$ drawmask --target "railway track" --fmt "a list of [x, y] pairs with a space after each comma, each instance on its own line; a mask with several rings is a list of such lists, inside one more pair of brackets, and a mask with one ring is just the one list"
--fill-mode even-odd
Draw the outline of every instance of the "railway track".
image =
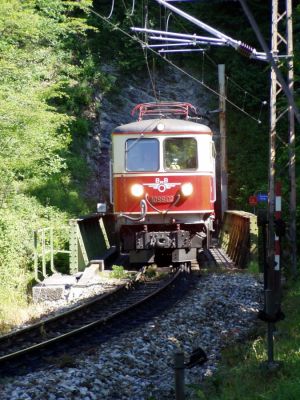
[[[127, 320], [143, 318], [134, 314], [136, 307], [141, 307], [156, 296], [167, 290], [182, 274], [183, 270], [177, 268], [177, 271], [160, 280], [139, 281], [119, 287], [108, 293], [103, 294], [81, 305], [56, 316], [37, 323], [15, 332], [0, 337], [0, 370], [5, 371], [16, 368], [17, 366], [29, 364], [38, 357], [46, 355], [51, 357], [52, 349], [60, 347], [62, 353], [65, 347], [70, 339], [77, 347], [81, 342], [79, 338], [93, 330], [99, 332], [110, 324], [116, 324], [125, 316], [131, 312]], [[215, 247], [209, 249], [206, 254], [208, 258], [209, 262], [213, 262], [221, 268], [231, 269], [235, 268], [234, 264], [222, 249]], [[154, 308], [159, 308], [157, 303]], [[111, 328], [112, 333], [116, 328]], [[144, 314], [148, 313], [144, 310]], [[130, 323], [126, 322], [125, 325]]]
[[168, 288], [178, 279], [182, 272], [180, 269], [161, 280], [151, 281], [136, 282], [128, 286], [123, 286], [118, 288], [113, 291], [98, 297], [73, 309], [56, 316], [35, 324], [23, 329], [0, 337], [0, 369], [2, 370], [12, 362], [20, 363], [20, 360], [26, 363], [26, 357], [35, 354], [46, 347], [51, 348], [55, 346], [60, 342], [64, 343], [71, 338], [85, 333], [95, 328], [100, 329], [108, 323], [137, 308]]

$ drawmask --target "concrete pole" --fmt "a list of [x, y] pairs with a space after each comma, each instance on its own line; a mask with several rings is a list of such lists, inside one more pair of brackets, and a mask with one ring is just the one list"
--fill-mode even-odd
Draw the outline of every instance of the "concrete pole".
[[221, 216], [223, 220], [224, 213], [228, 208], [228, 185], [227, 162], [227, 156], [226, 133], [226, 100], [225, 77], [225, 65], [221, 63], [218, 67], [219, 91], [219, 115], [220, 137], [220, 156], [221, 178]]

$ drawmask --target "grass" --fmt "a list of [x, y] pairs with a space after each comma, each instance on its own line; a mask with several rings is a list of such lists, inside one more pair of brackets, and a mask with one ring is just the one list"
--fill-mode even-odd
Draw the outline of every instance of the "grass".
[[29, 304], [25, 302], [11, 302], [7, 302], [0, 307], [0, 335], [7, 333], [12, 329], [22, 325], [26, 323], [33, 323], [39, 319], [43, 315], [44, 311], [42, 305], [33, 303]]
[[[4, 293], [0, 291], [0, 335], [5, 334], [15, 328], [23, 325], [26, 323], [33, 323], [38, 320], [45, 312], [43, 304], [34, 303], [31, 301], [29, 302], [28, 296], [15, 295], [10, 297], [8, 296], [4, 297]], [[107, 270], [100, 273], [99, 274], [104, 278], [126, 279], [132, 276], [125, 270], [123, 266], [114, 265], [111, 272]]]
[[274, 370], [266, 369], [264, 363], [267, 359], [266, 324], [260, 323], [254, 336], [245, 343], [236, 343], [223, 351], [222, 362], [217, 373], [205, 381], [202, 386], [195, 389], [196, 398], [204, 400], [295, 400], [300, 398], [300, 279], [290, 283], [285, 293], [282, 308], [286, 316], [285, 320], [276, 324], [276, 331], [274, 337], [274, 360], [282, 362], [281, 366]]

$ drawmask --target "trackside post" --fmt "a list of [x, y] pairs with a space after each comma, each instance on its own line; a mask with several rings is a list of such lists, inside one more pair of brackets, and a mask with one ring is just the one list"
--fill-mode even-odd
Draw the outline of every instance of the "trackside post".
[[[273, 335], [275, 328], [275, 323], [283, 319], [284, 315], [281, 309], [281, 274], [280, 255], [281, 251], [280, 246], [281, 237], [284, 235], [285, 229], [285, 225], [281, 218], [281, 184], [277, 182], [275, 186], [275, 208], [274, 219], [270, 222], [267, 218], [260, 218], [259, 223], [262, 227], [263, 231], [264, 261], [264, 310], [259, 311], [258, 317], [267, 323], [267, 350], [268, 358], [264, 365], [269, 369], [276, 369], [281, 363], [274, 361], [274, 339]], [[275, 245], [273, 249], [274, 253], [274, 258], [272, 264], [269, 257], [266, 256], [270, 253], [270, 243]], [[273, 230], [274, 234], [274, 240], [268, 240], [268, 234]], [[269, 225], [273, 222], [275, 224], [272, 230]]]

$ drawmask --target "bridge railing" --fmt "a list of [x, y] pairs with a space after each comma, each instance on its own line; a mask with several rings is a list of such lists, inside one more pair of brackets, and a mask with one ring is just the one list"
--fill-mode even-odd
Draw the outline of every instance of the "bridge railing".
[[237, 267], [244, 268], [248, 265], [250, 261], [257, 262], [258, 264], [258, 248], [259, 240], [258, 235], [257, 216], [248, 212], [238, 211], [226, 211], [224, 215], [223, 223], [219, 238], [219, 244], [225, 251], [235, 264]]
[[114, 233], [113, 234], [114, 220], [112, 215], [93, 214], [85, 217], [70, 220], [70, 273], [72, 274], [81, 271], [93, 261], [101, 261], [116, 251]]
[[71, 219], [68, 225], [60, 228], [68, 231], [64, 236], [69, 237], [68, 244], [68, 250], [62, 249], [58, 249], [55, 243], [55, 238], [59, 233], [52, 227], [41, 228], [34, 231], [34, 268], [35, 280], [38, 282], [50, 275], [58, 272], [55, 260], [57, 255], [66, 253], [69, 257], [69, 273], [74, 274], [78, 272], [82, 272], [86, 267], [92, 263], [98, 263], [103, 266], [104, 260], [116, 252], [115, 240], [113, 231], [114, 223], [112, 215], [91, 214], [87, 216], [75, 219]]
[[[45, 228], [40, 228], [34, 231], [34, 250], [33, 254], [34, 258], [34, 269], [35, 279], [37, 282], [41, 282], [41, 278], [46, 278], [50, 272], [50, 274], [58, 272], [55, 266], [55, 256], [58, 254], [70, 254], [70, 250], [60, 249], [56, 248], [55, 243], [54, 236], [56, 232], [54, 234], [54, 227], [43, 227]], [[68, 226], [64, 226], [59, 229], [64, 230], [68, 229]]]

